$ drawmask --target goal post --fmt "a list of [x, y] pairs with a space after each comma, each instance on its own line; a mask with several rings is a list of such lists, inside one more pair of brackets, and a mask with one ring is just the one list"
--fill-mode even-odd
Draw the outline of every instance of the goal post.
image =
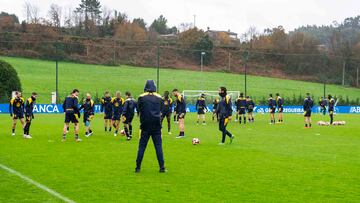
[[[219, 99], [218, 91], [206, 90], [183, 90], [182, 94], [184, 97], [188, 106], [191, 107], [190, 110], [190, 111], [194, 111], [197, 99], [203, 94], [205, 95], [205, 101], [208, 109], [206, 110], [211, 111], [213, 105], [213, 101], [217, 98]], [[240, 91], [227, 91], [227, 93], [231, 98], [233, 106], [236, 98], [237, 99], [239, 97], [240, 93]]]

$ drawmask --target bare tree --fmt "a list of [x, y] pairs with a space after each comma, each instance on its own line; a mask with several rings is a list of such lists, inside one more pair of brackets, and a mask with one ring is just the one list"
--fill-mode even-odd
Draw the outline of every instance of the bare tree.
[[24, 4], [24, 12], [26, 16], [27, 23], [35, 23], [35, 24], [39, 23], [40, 19], [39, 14], [40, 10], [39, 7], [33, 4], [32, 4], [28, 1], [27, 0]]
[[69, 7], [67, 8], [65, 8], [64, 11], [65, 11], [64, 14], [64, 21], [63, 23], [65, 27], [70, 28], [72, 27], [74, 22], [73, 19], [73, 8]]
[[182, 23], [178, 26], [178, 30], [181, 32], [184, 32], [194, 27], [193, 23]]
[[51, 25], [58, 28], [61, 26], [61, 21], [62, 9], [59, 5], [53, 4], [51, 4], [50, 9], [48, 13], [48, 14], [50, 18]]

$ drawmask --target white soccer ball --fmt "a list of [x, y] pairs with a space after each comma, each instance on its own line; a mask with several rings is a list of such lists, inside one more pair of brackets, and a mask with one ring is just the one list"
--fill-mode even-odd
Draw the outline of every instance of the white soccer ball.
[[123, 137], [125, 135], [125, 131], [123, 130], [121, 130], [120, 133]]
[[192, 144], [195, 145], [201, 144], [200, 143], [200, 139], [198, 138], [193, 138], [192, 140]]

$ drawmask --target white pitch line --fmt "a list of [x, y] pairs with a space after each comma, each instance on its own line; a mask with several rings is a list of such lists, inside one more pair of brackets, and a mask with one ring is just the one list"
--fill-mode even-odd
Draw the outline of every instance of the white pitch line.
[[53, 190], [45, 186], [20, 173], [2, 164], [0, 164], [0, 168], [1, 168], [6, 171], [19, 177], [25, 181], [41, 189], [58, 198], [62, 200], [67, 203], [76, 203], [76, 202], [68, 198]]

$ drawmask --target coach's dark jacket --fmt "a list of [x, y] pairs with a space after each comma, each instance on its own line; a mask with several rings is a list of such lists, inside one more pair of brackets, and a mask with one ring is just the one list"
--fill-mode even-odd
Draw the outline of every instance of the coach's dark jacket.
[[148, 80], [145, 86], [143, 94], [139, 96], [138, 103], [138, 109], [140, 117], [140, 126], [141, 130], [148, 131], [162, 130], [161, 129], [161, 107], [162, 99], [161, 95], [157, 94], [156, 91], [156, 87], [153, 80]]

